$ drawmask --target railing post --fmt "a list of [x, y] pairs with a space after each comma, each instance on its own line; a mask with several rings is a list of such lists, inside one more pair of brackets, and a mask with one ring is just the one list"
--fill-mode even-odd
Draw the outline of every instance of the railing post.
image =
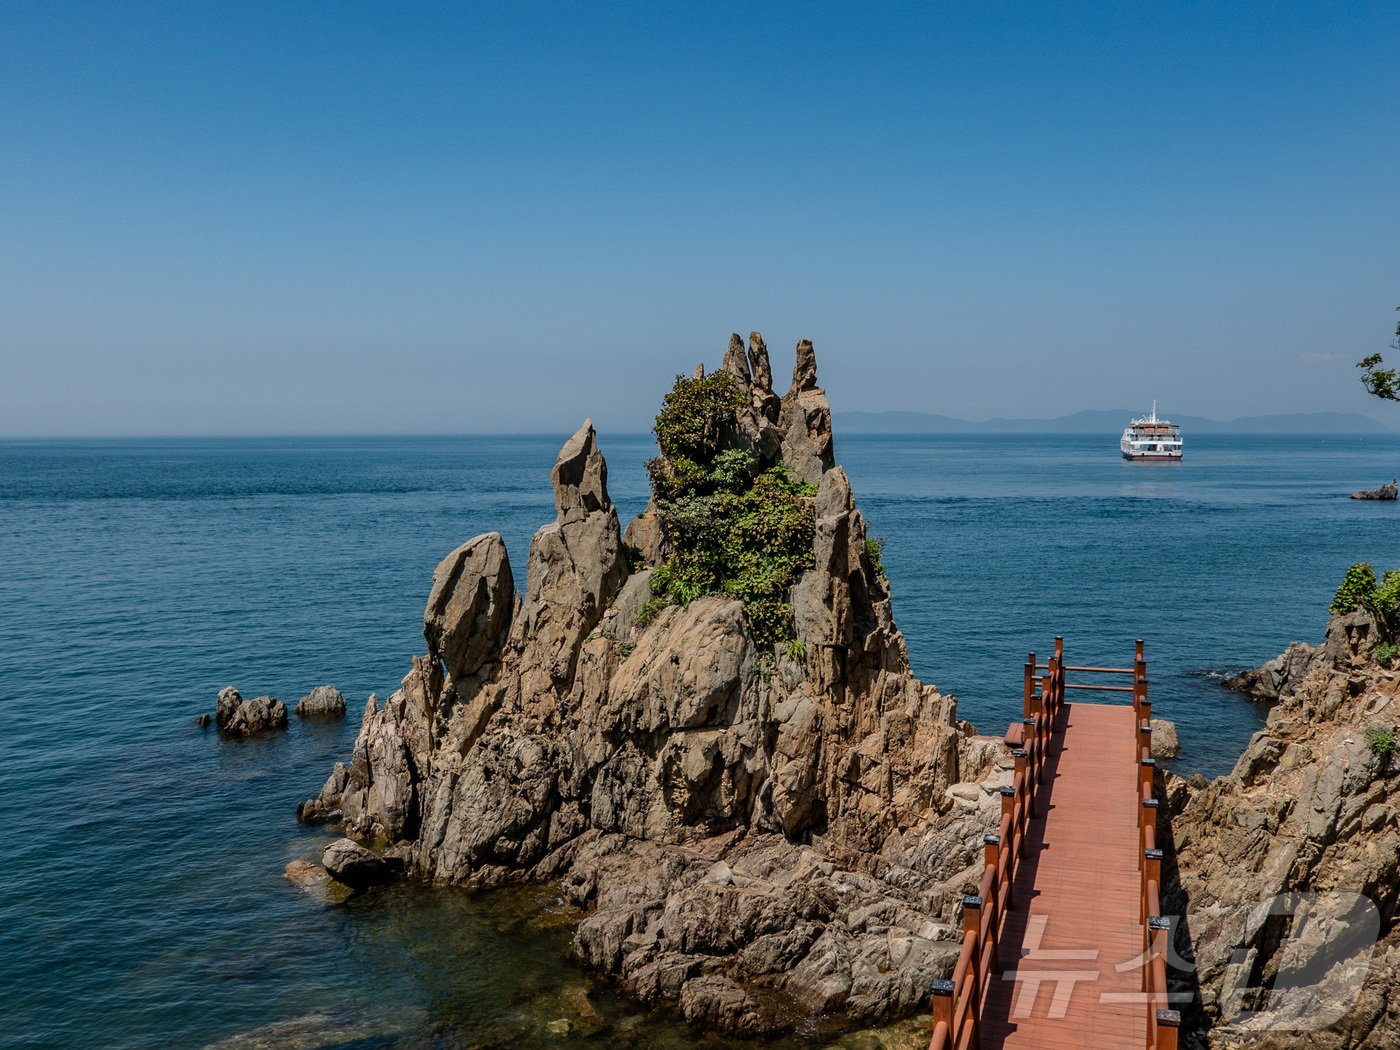
[[1024, 748], [1019, 748], [1012, 751], [1012, 755], [1014, 763], [1013, 778], [1019, 778], [1021, 783], [1022, 797], [1022, 811], [1018, 827], [1023, 828], [1025, 823], [1032, 814], [1035, 791], [1035, 785], [1031, 780], [1028, 760], [1029, 756], [1028, 751]]
[[1151, 756], [1151, 726], [1149, 721], [1144, 720], [1139, 722], [1138, 731], [1138, 743], [1137, 754], [1140, 758], [1144, 753], [1149, 757]]
[[1148, 757], [1139, 759], [1139, 780], [1140, 796], [1146, 797], [1152, 794], [1154, 789], [1155, 759]]
[[1036, 654], [1032, 652], [1028, 654], [1025, 668], [1023, 694], [1023, 718], [1031, 717], [1034, 712], [1033, 702], [1034, 698], [1036, 659]]
[[967, 1019], [972, 1029], [969, 1047], [978, 1047], [980, 1040], [980, 1020], [983, 977], [981, 966], [982, 947], [980, 937], [982, 898], [976, 895], [965, 895], [963, 899], [963, 932], [965, 941], [968, 933], [972, 932], [974, 936], [974, 949], [969, 959], [969, 976], [971, 980]]
[[944, 1025], [948, 1035], [948, 1046], [954, 1046], [952, 1027], [953, 1021], [953, 1009], [955, 986], [952, 980], [940, 979], [932, 982], [930, 990], [933, 1019], [933, 1026], [935, 1033], [940, 1023]]
[[[1143, 862], [1144, 868], [1141, 919], [1146, 928], [1147, 945], [1150, 949], [1152, 943], [1153, 917], [1155, 908], [1160, 908], [1161, 887], [1160, 876], [1162, 850], [1154, 848], [1148, 848], [1143, 851]], [[1150, 885], [1155, 882], [1157, 886], [1157, 900], [1155, 904], [1150, 898]]]
[[[1148, 837], [1148, 828], [1153, 829], [1153, 846], [1155, 846], [1155, 828], [1158, 810], [1158, 801], [1154, 798], [1144, 798], [1141, 803], [1140, 812], [1141, 813], [1139, 839], [1139, 869], [1145, 872], [1142, 857], [1142, 852], [1149, 848]], [[1144, 873], [1144, 885], [1146, 879]]]
[[1180, 1012], [1170, 1009], [1158, 1009], [1155, 1014], [1158, 1035], [1155, 1050], [1177, 1050], [1178, 1042], [1178, 1033], [1180, 1022]]
[[992, 870], [990, 885], [991, 899], [988, 903], [988, 939], [990, 950], [990, 972], [994, 974], [1000, 972], [999, 957], [999, 926], [1001, 922], [1001, 890], [997, 874], [999, 857], [1000, 839], [999, 835], [984, 835], [984, 864]]
[[1000, 787], [1002, 821], [1007, 827], [1008, 840], [1002, 844], [1001, 848], [1007, 851], [1007, 880], [1005, 902], [1007, 908], [1014, 907], [1014, 885], [1016, 865], [1020, 841], [1017, 836], [1014, 824], [1015, 788], [1009, 785]]

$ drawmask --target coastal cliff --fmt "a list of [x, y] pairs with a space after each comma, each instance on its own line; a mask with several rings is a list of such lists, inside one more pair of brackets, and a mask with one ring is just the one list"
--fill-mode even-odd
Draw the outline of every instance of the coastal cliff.
[[1400, 826], [1400, 765], [1394, 753], [1400, 710], [1400, 672], [1380, 665], [1375, 655], [1384, 635], [1375, 616], [1362, 607], [1333, 615], [1322, 646], [1295, 644], [1279, 657], [1228, 684], [1270, 705], [1267, 727], [1255, 734], [1231, 773], [1212, 782], [1167, 776], [1170, 829], [1177, 871], [1175, 891], [1163, 908], [1187, 919], [1177, 930], [1177, 951], [1194, 960], [1195, 978], [1182, 987], [1200, 998], [1185, 1008], [1201, 1046], [1277, 1050], [1307, 1047], [1329, 1049], [1400, 1046], [1400, 995], [1393, 978], [1400, 966]]
[[435, 570], [424, 617], [425, 651], [384, 705], [367, 704], [352, 756], [297, 813], [306, 822], [333, 822], [414, 878], [481, 888], [555, 878], [568, 898], [588, 911], [573, 940], [578, 957], [643, 1002], [673, 1004], [691, 1021], [744, 1034], [893, 1017], [924, 1009], [929, 981], [948, 972], [956, 955], [957, 906], [981, 870], [981, 835], [996, 824], [1005, 750], [957, 720], [955, 700], [912, 676], [878, 551], [834, 453], [830, 412], [810, 342], [799, 342], [790, 390], [777, 396], [766, 345], [755, 332], [746, 343], [733, 335], [719, 373], [679, 377], [659, 416], [651, 503], [623, 534], [607, 488], [607, 465], [590, 422], [564, 444], [552, 473], [556, 515], [533, 536], [521, 591], [499, 534], [478, 535], [449, 554]]

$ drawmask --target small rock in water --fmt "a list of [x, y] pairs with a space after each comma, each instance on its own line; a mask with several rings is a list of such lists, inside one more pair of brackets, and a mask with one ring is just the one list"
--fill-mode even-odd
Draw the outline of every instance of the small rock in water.
[[390, 874], [389, 866], [379, 857], [369, 850], [348, 838], [341, 838], [326, 848], [322, 860], [324, 867], [331, 877], [350, 886], [357, 887], [379, 884], [388, 881]]
[[261, 696], [245, 701], [237, 689], [230, 685], [219, 692], [216, 710], [216, 720], [219, 731], [227, 736], [246, 737], [276, 728], [285, 728], [287, 724], [287, 711], [284, 703], [270, 696]]
[[1351, 500], [1368, 500], [1395, 501], [1397, 497], [1397, 481], [1393, 479], [1390, 483], [1381, 485], [1378, 489], [1357, 491], [1351, 494]]
[[195, 724], [202, 728], [207, 728], [213, 721], [212, 717], [207, 713], [201, 713], [195, 720]]
[[310, 693], [299, 700], [294, 710], [300, 718], [343, 718], [346, 712], [347, 706], [344, 696], [331, 685], [322, 685], [314, 688]]

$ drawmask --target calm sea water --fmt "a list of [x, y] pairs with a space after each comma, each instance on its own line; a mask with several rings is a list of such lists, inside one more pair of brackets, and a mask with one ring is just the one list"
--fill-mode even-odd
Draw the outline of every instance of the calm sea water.
[[[332, 908], [281, 877], [287, 860], [317, 856], [329, 836], [297, 825], [292, 812], [350, 747], [366, 695], [390, 693], [423, 643], [418, 628], [433, 566], [451, 548], [480, 531], [502, 531], [521, 579], [530, 534], [553, 514], [548, 472], [562, 438], [517, 438], [0, 443], [0, 795], [10, 830], [0, 902], [0, 992], [8, 1010], [0, 1044], [19, 1047], [260, 1045], [357, 1047], [555, 1045], [590, 1037], [600, 1045], [688, 1045], [696, 1036], [666, 1017], [641, 1017], [564, 960], [572, 918], [548, 890], [477, 897], [403, 886]], [[874, 532], [884, 537], [896, 611], [917, 674], [960, 696], [961, 715], [994, 732], [1017, 714], [1023, 655], [1062, 633], [1073, 661], [1122, 663], [1145, 637], [1156, 713], [1177, 720], [1186, 751], [1179, 768], [1223, 772], [1261, 721], [1255, 706], [1219, 688], [1221, 674], [1271, 657], [1291, 641], [1320, 639], [1329, 597], [1350, 562], [1399, 563], [1397, 505], [1350, 502], [1345, 493], [1395, 476], [1400, 437], [1197, 437], [1181, 465], [1124, 463], [1113, 436], [848, 438], [837, 445]], [[227, 683], [292, 701], [319, 683], [334, 683], [352, 700], [351, 718], [236, 744], [192, 725]], [[623, 519], [643, 507], [649, 438], [602, 436]]]

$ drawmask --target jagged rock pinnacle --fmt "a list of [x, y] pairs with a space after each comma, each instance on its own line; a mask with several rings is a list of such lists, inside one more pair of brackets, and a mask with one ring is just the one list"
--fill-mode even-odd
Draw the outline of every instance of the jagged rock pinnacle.
[[723, 370], [728, 371], [734, 375], [747, 385], [752, 381], [743, 342], [738, 333], [733, 333], [730, 337], [729, 344], [724, 357], [722, 366]]

